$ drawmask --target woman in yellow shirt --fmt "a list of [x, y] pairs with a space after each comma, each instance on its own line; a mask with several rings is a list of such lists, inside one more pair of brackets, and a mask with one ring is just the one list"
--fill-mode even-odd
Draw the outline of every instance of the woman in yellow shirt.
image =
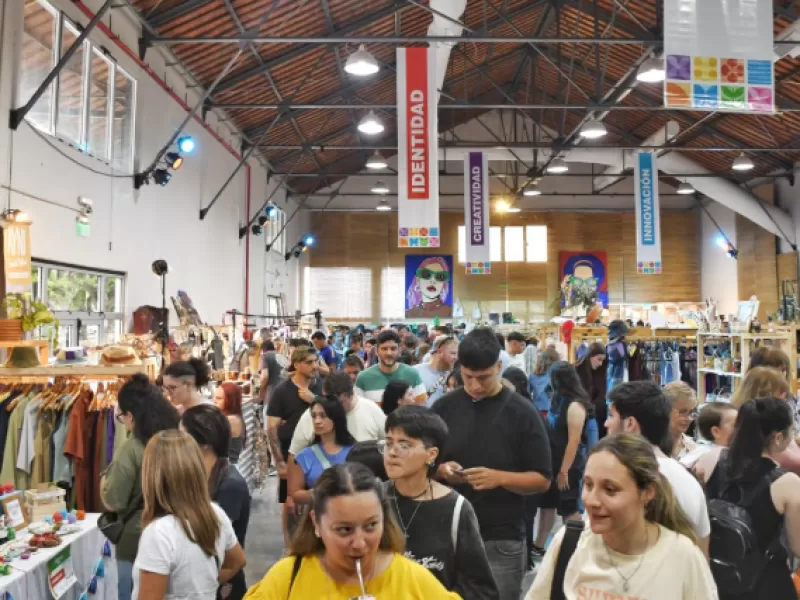
[[273, 566], [261, 582], [250, 589], [244, 600], [348, 600], [354, 597], [374, 598], [378, 600], [458, 600], [461, 596], [447, 590], [423, 567], [403, 557], [404, 537], [391, 512], [381, 483], [367, 467], [357, 463], [347, 463], [330, 467], [319, 477], [312, 493], [312, 510], [303, 518], [292, 542], [290, 555]]

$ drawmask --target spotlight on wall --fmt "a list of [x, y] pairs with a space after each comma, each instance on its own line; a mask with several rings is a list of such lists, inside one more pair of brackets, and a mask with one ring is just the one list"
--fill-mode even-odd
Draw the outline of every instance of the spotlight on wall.
[[718, 247], [725, 249], [727, 249], [729, 244], [725, 237], [721, 235], [717, 235], [715, 239], [715, 242]]
[[155, 169], [152, 175], [153, 181], [157, 184], [161, 186], [166, 186], [172, 178], [172, 174], [165, 169]]
[[260, 236], [263, 232], [263, 226], [259, 224], [253, 224], [251, 227], [251, 231], [254, 236]]
[[313, 246], [315, 242], [315, 238], [314, 236], [309, 234], [304, 237], [302, 241], [303, 245], [308, 246]]
[[173, 170], [178, 170], [182, 165], [184, 161], [183, 157], [179, 153], [175, 152], [168, 152], [165, 156], [165, 160], [167, 165]]
[[738, 251], [733, 245], [729, 245], [727, 252], [728, 257], [734, 259], [734, 260], [738, 259]]
[[196, 143], [194, 139], [190, 136], [181, 136], [177, 142], [177, 146], [180, 151], [185, 154], [189, 154], [193, 152], [196, 147]]
[[273, 217], [277, 216], [277, 212], [278, 210], [276, 206], [271, 202], [269, 202], [266, 207], [264, 213], [267, 218], [271, 220]]
[[269, 219], [266, 215], [262, 215], [258, 217], [258, 225], [262, 227], [268, 223]]

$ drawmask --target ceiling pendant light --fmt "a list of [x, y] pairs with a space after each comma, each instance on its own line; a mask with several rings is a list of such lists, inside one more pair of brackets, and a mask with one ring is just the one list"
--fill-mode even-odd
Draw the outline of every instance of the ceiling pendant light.
[[595, 120], [590, 120], [580, 129], [580, 136], [587, 139], [597, 139], [607, 135], [607, 130], [605, 126], [601, 121]]
[[538, 196], [542, 195], [542, 193], [535, 184], [530, 184], [524, 188], [523, 192], [523, 196], [530, 197]]
[[676, 193], [682, 195], [689, 195], [694, 194], [696, 190], [694, 188], [690, 183], [686, 182], [682, 182], [677, 188]]
[[366, 164], [366, 168], [376, 170], [384, 169], [388, 167], [388, 163], [377, 150], [367, 161]]
[[547, 166], [546, 171], [552, 174], [559, 174], [566, 173], [569, 169], [567, 164], [561, 157], [557, 157]]
[[375, 135], [384, 132], [384, 126], [377, 116], [371, 109], [361, 120], [358, 125], [358, 130], [364, 134]]
[[371, 193], [380, 194], [384, 195], [389, 193], [389, 189], [387, 185], [382, 181], [380, 180], [375, 183], [371, 189]]
[[738, 171], [748, 171], [753, 169], [755, 165], [752, 160], [743, 153], [741, 153], [733, 162], [732, 169]]
[[655, 58], [650, 58], [643, 62], [639, 69], [636, 77], [639, 82], [650, 83], [660, 82], [665, 80], [665, 71], [663, 59]]
[[509, 203], [504, 212], [509, 213], [519, 213], [521, 212], [521, 208], [520, 208], [515, 204], [517, 203]]
[[366, 50], [364, 44], [361, 44], [356, 52], [352, 53], [347, 60], [344, 69], [349, 74], [362, 77], [373, 75], [379, 71], [379, 66], [374, 56], [370, 52]]
[[376, 207], [376, 210], [379, 211], [384, 212], [391, 211], [392, 209], [387, 200], [382, 198]]

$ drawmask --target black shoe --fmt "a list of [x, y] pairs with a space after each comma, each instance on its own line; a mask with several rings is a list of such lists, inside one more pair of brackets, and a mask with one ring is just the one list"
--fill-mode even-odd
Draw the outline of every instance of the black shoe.
[[540, 548], [532, 544], [532, 548], [529, 554], [529, 563], [532, 569], [536, 562], [541, 562], [545, 555], [546, 551], [544, 548]]

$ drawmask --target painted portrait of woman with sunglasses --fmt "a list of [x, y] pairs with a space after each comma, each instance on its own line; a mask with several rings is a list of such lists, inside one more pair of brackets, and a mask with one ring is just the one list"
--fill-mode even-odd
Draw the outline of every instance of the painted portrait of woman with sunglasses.
[[[438, 256], [432, 256], [424, 257], [411, 255], [407, 256], [406, 273], [406, 279], [409, 283], [406, 298], [406, 318], [415, 318], [452, 317], [452, 297], [450, 293], [452, 282], [451, 270], [452, 257]], [[420, 259], [422, 260], [415, 266]]]

